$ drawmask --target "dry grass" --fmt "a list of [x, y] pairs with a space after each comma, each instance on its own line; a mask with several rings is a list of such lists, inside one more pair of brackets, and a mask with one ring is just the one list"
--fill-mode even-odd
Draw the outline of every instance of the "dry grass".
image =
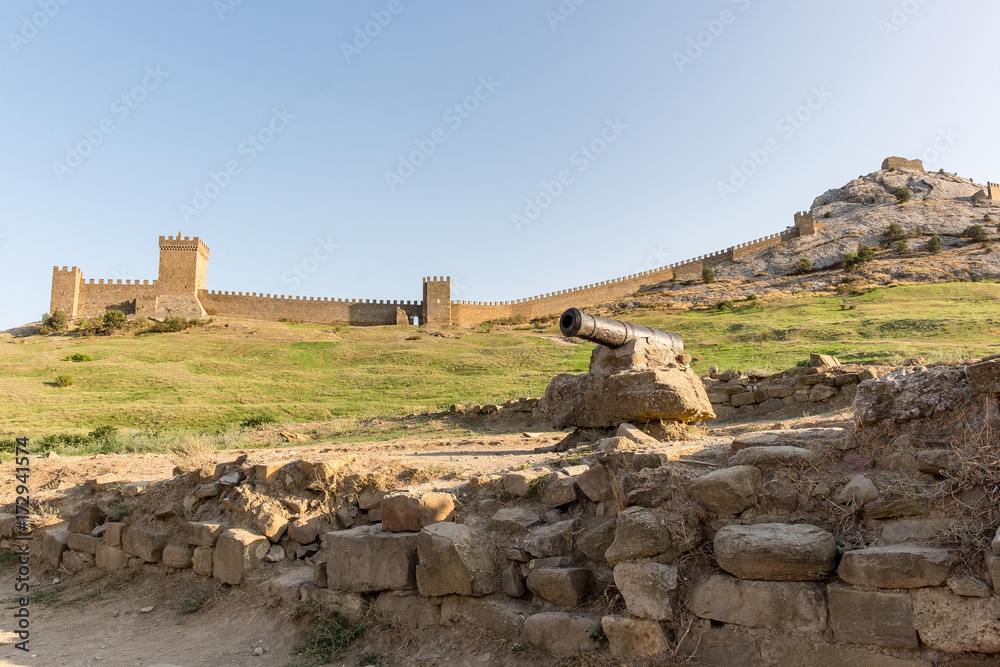
[[171, 460], [185, 473], [194, 471], [215, 462], [215, 449], [214, 444], [208, 436], [202, 435], [186, 435], [170, 448]]

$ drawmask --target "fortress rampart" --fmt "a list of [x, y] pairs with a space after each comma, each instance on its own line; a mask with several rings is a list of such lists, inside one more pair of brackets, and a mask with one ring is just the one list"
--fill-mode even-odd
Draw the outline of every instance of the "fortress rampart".
[[61, 310], [72, 318], [99, 316], [112, 308], [127, 314], [159, 318], [174, 315], [188, 317], [212, 315], [250, 319], [284, 320], [361, 325], [390, 325], [414, 323], [444, 325], [474, 326], [484, 321], [517, 318], [529, 319], [557, 315], [569, 307], [584, 307], [631, 296], [642, 287], [673, 279], [689, 279], [699, 277], [705, 267], [714, 267], [754, 255], [799, 237], [815, 234], [820, 225], [809, 212], [794, 214], [794, 226], [782, 232], [680, 262], [614, 279], [512, 301], [494, 302], [452, 301], [450, 277], [427, 277], [423, 279], [421, 301], [372, 300], [304, 297], [211, 290], [207, 289], [207, 265], [210, 250], [198, 237], [159, 237], [160, 258], [158, 279], [154, 280], [85, 280], [80, 268], [54, 267], [50, 311]]

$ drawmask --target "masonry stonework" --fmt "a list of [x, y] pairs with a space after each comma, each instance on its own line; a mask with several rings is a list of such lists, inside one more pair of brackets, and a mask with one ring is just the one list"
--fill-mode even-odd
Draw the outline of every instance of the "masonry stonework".
[[988, 191], [989, 197], [992, 202], [996, 202], [1000, 201], [1000, 184], [988, 182]]
[[925, 172], [921, 159], [908, 160], [900, 157], [888, 157], [883, 161], [881, 170], [896, 170], [915, 171], [921, 173]]

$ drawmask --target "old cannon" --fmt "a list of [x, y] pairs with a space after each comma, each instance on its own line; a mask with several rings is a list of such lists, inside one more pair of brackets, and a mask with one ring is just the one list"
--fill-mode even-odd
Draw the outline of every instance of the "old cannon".
[[576, 308], [570, 308], [564, 312], [560, 318], [560, 330], [565, 337], [579, 337], [612, 348], [616, 348], [638, 338], [647, 338], [669, 348], [676, 354], [682, 354], [684, 350], [683, 341], [677, 334], [635, 324], [587, 314]]

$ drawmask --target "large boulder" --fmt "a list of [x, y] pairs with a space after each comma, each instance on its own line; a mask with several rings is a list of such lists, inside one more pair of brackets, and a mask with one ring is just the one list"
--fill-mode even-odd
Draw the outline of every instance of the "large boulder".
[[590, 428], [616, 427], [624, 422], [640, 423], [662, 419], [692, 422], [714, 419], [715, 415], [702, 382], [686, 364], [680, 363], [672, 350], [647, 339], [636, 339], [614, 350], [598, 344], [592, 355], [589, 373], [580, 375], [560, 374], [551, 381], [545, 392], [544, 407], [554, 427], [559, 429], [571, 426]]
[[416, 580], [419, 591], [423, 596], [436, 597], [452, 594], [475, 596], [492, 593], [496, 588], [493, 563], [483, 547], [483, 540], [465, 525], [450, 523], [437, 523], [421, 529], [417, 542], [418, 563], [416, 567]]
[[968, 401], [972, 394], [964, 367], [941, 366], [932, 368], [902, 368], [878, 378], [873, 378], [860, 383], [853, 405], [855, 419], [860, 425], [865, 426], [887, 421], [900, 422], [945, 414], [954, 410]]
[[830, 533], [812, 525], [771, 523], [748, 526], [740, 525], [723, 526], [716, 534], [714, 543], [716, 560], [722, 569], [743, 579], [803, 581], [824, 579], [836, 568], [837, 549], [836, 538]]
[[383, 531], [379, 525], [374, 525], [327, 533], [324, 541], [327, 559], [327, 575], [328, 585], [331, 589], [359, 593], [412, 589], [416, 588], [417, 533], [396, 533]]

